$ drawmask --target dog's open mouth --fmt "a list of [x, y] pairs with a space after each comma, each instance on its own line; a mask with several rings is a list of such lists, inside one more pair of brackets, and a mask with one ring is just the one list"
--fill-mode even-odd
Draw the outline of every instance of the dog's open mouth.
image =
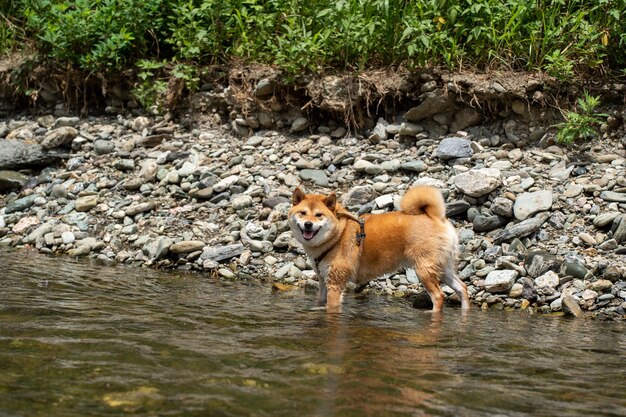
[[303, 237], [306, 240], [310, 240], [318, 233], [319, 229], [317, 230], [303, 230], [301, 229]]

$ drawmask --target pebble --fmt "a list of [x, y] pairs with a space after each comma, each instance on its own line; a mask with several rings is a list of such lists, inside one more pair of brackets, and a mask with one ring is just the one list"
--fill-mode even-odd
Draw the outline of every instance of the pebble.
[[81, 212], [89, 211], [98, 205], [99, 200], [97, 195], [91, 195], [87, 196], [80, 197], [75, 200], [74, 207], [76, 211]]

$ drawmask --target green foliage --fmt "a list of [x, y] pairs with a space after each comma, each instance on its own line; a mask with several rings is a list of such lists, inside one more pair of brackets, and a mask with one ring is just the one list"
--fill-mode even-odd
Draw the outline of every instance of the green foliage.
[[167, 92], [167, 82], [159, 76], [167, 63], [147, 60], [139, 60], [136, 64], [139, 69], [138, 76], [139, 80], [131, 92], [133, 96], [143, 107], [147, 109], [159, 104], [159, 99]]
[[[234, 58], [280, 66], [293, 73], [321, 69], [325, 67], [356, 68], [402, 64], [406, 65], [443, 64], [451, 68], [464, 66], [543, 70], [565, 79], [598, 67], [620, 69], [626, 62], [626, 3], [622, 0], [539, 0], [531, 2], [522, 0], [313, 0], [304, 2], [293, 0], [78, 0], [71, 2], [56, 0], [17, 0], [9, 10], [0, 10], [11, 21], [24, 21], [28, 37], [34, 40], [39, 51], [50, 58], [92, 70], [120, 69], [139, 59], [166, 59], [181, 62], [206, 63], [224, 63]], [[0, 31], [0, 36], [9, 37], [6, 23]]]
[[444, 65], [451, 69], [470, 68], [496, 68], [544, 71], [565, 81], [597, 71], [620, 73], [626, 64], [626, 0], [306, 0], [77, 0], [70, 2], [59, 0], [15, 0], [0, 4], [0, 53], [20, 45], [33, 45], [40, 57], [93, 72], [122, 70], [146, 62], [166, 62], [174, 76], [184, 80], [187, 87], [193, 88], [197, 75], [182, 65], [227, 64], [233, 61], [274, 65], [295, 76], [328, 68], [355, 69], [401, 65], [412, 67], [427, 65]]
[[606, 117], [606, 114], [594, 113], [600, 102], [600, 97], [590, 95], [589, 93], [585, 92], [583, 97], [578, 99], [577, 103], [581, 113], [570, 111], [565, 112], [565, 122], [555, 125], [559, 129], [556, 136], [559, 143], [568, 145], [579, 139], [591, 138], [598, 135], [597, 126], [602, 123], [601, 117]]
[[57, 0], [22, 0], [22, 9], [27, 29], [34, 37], [40, 52], [55, 60], [79, 66], [87, 70], [120, 69], [130, 61], [143, 56], [143, 51], [148, 51], [155, 40], [149, 38], [162, 23], [161, 12], [162, 0], [78, 0], [71, 3]]

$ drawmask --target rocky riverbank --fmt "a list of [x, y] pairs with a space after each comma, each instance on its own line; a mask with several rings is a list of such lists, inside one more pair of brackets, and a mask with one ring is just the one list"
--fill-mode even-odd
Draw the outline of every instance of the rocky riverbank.
[[[203, 272], [227, 279], [259, 279], [276, 282], [279, 288], [318, 286], [311, 266], [289, 231], [286, 219], [294, 186], [301, 185], [308, 191], [337, 191], [344, 204], [356, 213], [392, 211], [405, 190], [413, 184], [431, 184], [443, 189], [449, 216], [458, 230], [461, 243], [459, 274], [468, 285], [473, 303], [484, 308], [517, 308], [539, 313], [564, 312], [578, 316], [623, 319], [626, 315], [626, 169], [623, 121], [601, 139], [573, 148], [554, 146], [553, 135], [540, 125], [520, 124], [512, 119], [447, 135], [403, 119], [378, 121], [364, 136], [351, 134], [339, 126], [309, 126], [306, 118], [289, 120], [293, 136], [273, 130], [240, 131], [246, 123], [218, 124], [212, 118], [181, 124], [169, 117], [120, 116], [78, 118], [47, 115], [0, 119], [0, 247], [32, 247], [42, 253], [94, 258], [108, 264], [117, 263]], [[417, 307], [424, 306], [424, 296], [415, 274], [409, 271], [373, 281], [366, 290], [398, 297], [410, 297]], [[451, 290], [446, 288], [449, 303], [457, 301]]]

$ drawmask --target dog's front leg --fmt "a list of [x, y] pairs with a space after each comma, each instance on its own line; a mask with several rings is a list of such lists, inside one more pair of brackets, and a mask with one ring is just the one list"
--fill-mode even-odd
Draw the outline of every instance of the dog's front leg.
[[335, 267], [330, 269], [328, 276], [326, 285], [327, 289], [327, 312], [341, 312], [341, 306], [343, 298], [343, 294], [346, 288], [348, 282], [351, 276], [351, 269], [348, 267]]
[[326, 305], [327, 301], [327, 295], [328, 291], [327, 290], [326, 281], [324, 277], [320, 275], [318, 275], [318, 279], [319, 285], [317, 296], [317, 304], [321, 307]]
[[327, 302], [326, 308], [327, 312], [337, 313], [341, 312], [341, 307], [343, 296], [343, 288], [334, 285], [328, 287]]

